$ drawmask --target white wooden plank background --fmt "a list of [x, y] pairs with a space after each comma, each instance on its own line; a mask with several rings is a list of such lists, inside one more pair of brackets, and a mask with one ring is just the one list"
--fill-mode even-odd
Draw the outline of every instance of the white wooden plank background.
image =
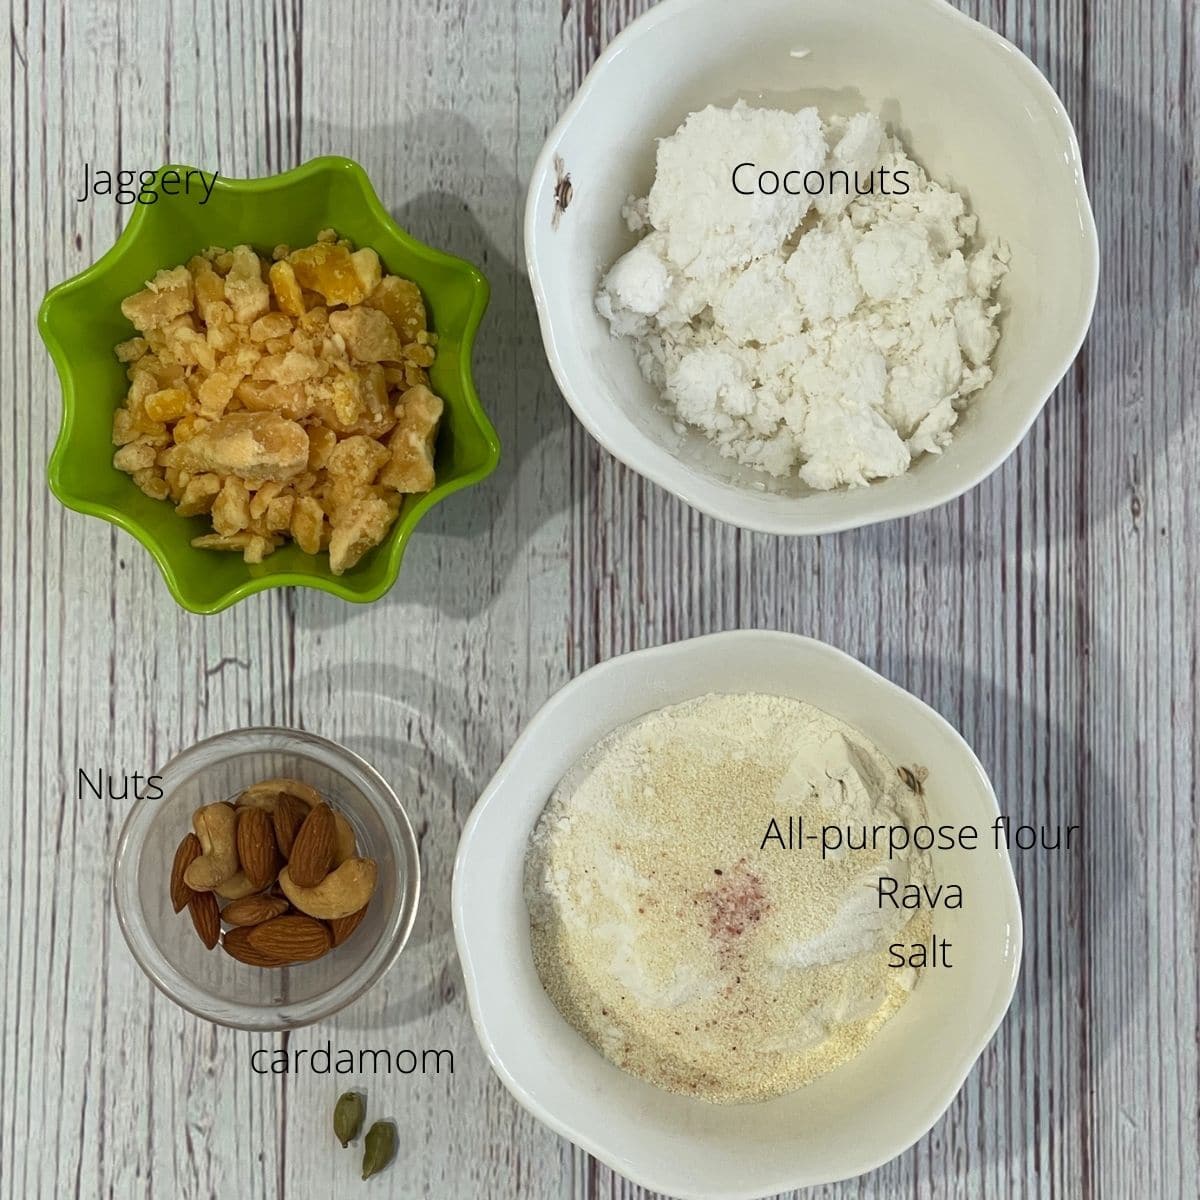
[[[738, 625], [788, 628], [836, 643], [932, 703], [961, 728], [991, 773], [1006, 808], [1032, 821], [1083, 823], [1087, 848], [1073, 858], [1019, 860], [1028, 938], [1024, 974], [1012, 1012], [945, 1119], [910, 1152], [871, 1176], [811, 1197], [1171, 1198], [1198, 1194], [1200, 857], [1196, 810], [1200, 416], [1197, 195], [1200, 11], [1193, 0], [956, 0], [1029, 53], [1057, 87], [1079, 128], [1103, 242], [1104, 276], [1095, 329], [1076, 366], [1010, 463], [967, 497], [929, 515], [849, 534], [795, 542], [737, 532], [699, 516], [613, 463], [571, 419], [544, 365], [518, 239], [524, 183], [542, 139], [603, 44], [644, 6], [639, 0], [427, 0], [302, 3], [4, 0], [12, 32], [0, 60], [0, 394], [0, 1196], [317, 1198], [356, 1191], [352, 1160], [329, 1152], [328, 1113], [337, 1081], [255, 1077], [247, 1055], [266, 1040], [205, 1026], [159, 998], [128, 956], [107, 903], [109, 862], [126, 804], [75, 801], [77, 765], [144, 771], [201, 736], [246, 723], [293, 723], [350, 743], [399, 783], [418, 824], [428, 885], [414, 943], [385, 983], [335, 1021], [291, 1036], [290, 1045], [447, 1046], [456, 1053], [454, 1078], [373, 1081], [370, 1095], [400, 1120], [402, 1149], [381, 1196], [554, 1200], [645, 1196], [526, 1117], [491, 1075], [470, 1031], [450, 930], [449, 879], [456, 838], [473, 800], [528, 716], [558, 685], [593, 662], [638, 646]], [[85, 163], [137, 167], [184, 160], [243, 176], [275, 171], [326, 151], [358, 158], [403, 225], [483, 266], [494, 286], [476, 371], [506, 451], [495, 478], [438, 509], [413, 541], [399, 586], [365, 610], [310, 592], [257, 596], [207, 621], [177, 611], [148, 559], [126, 535], [57, 507], [43, 480], [60, 408], [52, 370], [32, 325], [41, 294], [110, 246], [126, 212], [70, 200]]]

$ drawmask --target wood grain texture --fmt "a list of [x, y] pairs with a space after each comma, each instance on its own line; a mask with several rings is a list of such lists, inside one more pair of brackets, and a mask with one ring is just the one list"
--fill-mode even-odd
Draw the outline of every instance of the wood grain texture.
[[[845, 649], [931, 703], [962, 730], [991, 774], [1006, 809], [1032, 822], [1084, 824], [1085, 851], [1068, 859], [1018, 858], [1028, 946], [1014, 1009], [945, 1118], [912, 1150], [873, 1175], [808, 1197], [1117, 1200], [1197, 1194], [1200, 854], [1196, 814], [1200, 552], [1197, 190], [1200, 12], [1193, 0], [957, 0], [1031, 55], [1060, 92], [1079, 129], [1104, 249], [1104, 276], [1094, 329], [1076, 365], [1012, 460], [970, 495], [931, 514], [850, 534], [798, 541], [741, 533], [702, 517], [614, 463], [568, 415], [546, 368], [521, 259], [520, 220], [525, 182], [542, 139], [598, 52], [644, 5], [638, 0], [356, 0], [342, 4], [6, 0], [10, 42], [1, 57], [0, 376], [7, 436], [0, 438], [0, 1160], [0, 1197], [272, 1197], [307, 1200], [358, 1186], [326, 1131], [338, 1080], [255, 1076], [248, 1054], [271, 1040], [205, 1026], [157, 995], [128, 955], [108, 906], [109, 866], [126, 803], [75, 800], [76, 766], [146, 770], [204, 735], [248, 723], [292, 723], [349, 743], [397, 783], [418, 827], [428, 888], [412, 947], [383, 984], [335, 1020], [287, 1038], [289, 1046], [450, 1047], [456, 1074], [372, 1081], [371, 1101], [401, 1122], [401, 1152], [386, 1189], [394, 1197], [646, 1200], [645, 1195], [532, 1121], [493, 1077], [471, 1031], [450, 932], [449, 878], [457, 836], [475, 797], [532, 711], [570, 676], [616, 652], [719, 629], [756, 625], [813, 634]], [[140, 167], [187, 160], [239, 176], [278, 170], [325, 151], [357, 157], [403, 225], [484, 267], [494, 293], [477, 354], [477, 376], [506, 451], [495, 477], [435, 510], [412, 543], [398, 587], [367, 609], [305, 591], [257, 596], [207, 621], [176, 610], [146, 555], [126, 535], [58, 507], [43, 480], [59, 417], [57, 385], [32, 323], [43, 292], [108, 249], [127, 212], [70, 200], [84, 163]]]

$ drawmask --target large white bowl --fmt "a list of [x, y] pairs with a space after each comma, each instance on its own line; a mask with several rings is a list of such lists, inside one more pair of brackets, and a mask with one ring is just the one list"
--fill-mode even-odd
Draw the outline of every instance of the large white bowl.
[[[929, 707], [843, 653], [817, 641], [782, 633], [739, 630], [618, 657], [588, 671], [558, 692], [534, 717], [483, 794], [464, 831], [456, 861], [451, 908], [475, 1028], [494, 1068], [518, 1101], [543, 1122], [644, 1187], [692, 1200], [739, 1200], [842, 1179], [871, 1170], [903, 1151], [932, 1127], [954, 1097], [1009, 1006], [1019, 971], [1022, 917], [1008, 853], [990, 850], [990, 827], [998, 812], [994, 793], [979, 762], [959, 735]], [[611, 730], [651, 710], [711, 692], [757, 691], [803, 699], [860, 728], [898, 765], [927, 765], [927, 801], [931, 823], [974, 824], [981, 830], [981, 849], [933, 854], [938, 879], [963, 886], [964, 909], [935, 912], [936, 933], [952, 942], [954, 967], [927, 970], [907, 1003], [856, 1059], [798, 1091], [765, 1102], [739, 1106], [713, 1105], [660, 1090], [613, 1067], [567, 1024], [544, 992], [533, 963], [522, 881], [527, 840], [552, 790], [575, 761]]]
[[[983, 480], [1013, 452], [1074, 358], [1090, 324], [1098, 280], [1098, 245], [1076, 138], [1063, 106], [1039, 70], [1014, 46], [941, 0], [666, 0], [618, 35], [600, 58], [544, 146], [530, 181], [525, 222], [527, 264], [549, 361], [566, 400], [589, 432], [618, 459], [707, 514], [743, 527], [784, 534], [831, 532], [918, 512], [948, 501]], [[972, 399], [950, 447], [940, 456], [924, 456], [902, 477], [843, 492], [812, 492], [796, 482], [785, 495], [763, 490], [763, 477], [717, 456], [697, 432], [681, 438], [639, 370], [629, 341], [615, 340], [593, 307], [601, 274], [634, 242], [619, 214], [626, 197], [646, 194], [653, 180], [656, 140], [673, 132], [689, 112], [738, 99], [795, 110], [815, 103], [825, 115], [870, 109], [882, 115], [934, 177], [966, 193], [986, 235], [1003, 237], [1012, 247], [1012, 266], [999, 291], [1005, 311], [992, 384]], [[570, 204], [556, 216], [556, 199], [569, 175]]]

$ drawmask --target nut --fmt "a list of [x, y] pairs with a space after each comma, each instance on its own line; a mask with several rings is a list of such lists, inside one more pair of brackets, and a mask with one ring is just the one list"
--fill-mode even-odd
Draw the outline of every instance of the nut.
[[187, 886], [184, 876], [188, 868], [202, 853], [201, 843], [194, 833], [188, 833], [181, 841], [174, 856], [170, 884], [170, 896], [174, 912], [179, 913], [185, 907], [193, 894], [192, 889]]
[[351, 936], [361, 923], [365, 916], [369, 905], [365, 905], [355, 912], [345, 917], [332, 919], [328, 923], [332, 938], [332, 944], [335, 948], [341, 945]]
[[279, 794], [272, 814], [276, 840], [280, 850], [285, 858], [290, 858], [296, 837], [308, 814], [309, 808], [302, 799], [290, 793]]
[[273, 968], [287, 965], [286, 961], [275, 958], [262, 952], [251, 945], [248, 936], [251, 931], [247, 928], [236, 928], [226, 931], [222, 941], [222, 948], [231, 958], [248, 965], [267, 968]]
[[[230, 957], [249, 966], [277, 967], [310, 961], [348, 940], [362, 922], [378, 876], [376, 862], [358, 857], [355, 830], [348, 820], [325, 803], [314, 789], [298, 780], [282, 777], [256, 783], [238, 795], [236, 806], [226, 801], [203, 806], [192, 813], [193, 832], [186, 835], [175, 851], [168, 893], [177, 913], [186, 907], [200, 939], [210, 950], [219, 944]], [[282, 860], [291, 857], [281, 873]], [[230, 926], [222, 937], [222, 923]]]
[[332, 944], [331, 933], [322, 922], [303, 915], [285, 915], [251, 927], [247, 931], [247, 943], [260, 953], [276, 959], [297, 962], [313, 961], [327, 953]]
[[279, 865], [272, 816], [258, 808], [248, 807], [242, 809], [238, 815], [237, 830], [237, 851], [242, 870], [255, 891], [262, 890], [274, 881]]
[[357, 856], [356, 836], [353, 829], [347, 819], [339, 813], [334, 812], [333, 816], [335, 827], [335, 848], [333, 866], [339, 866], [346, 861]]
[[227, 880], [212, 889], [215, 894], [223, 899], [232, 901], [241, 899], [254, 894], [261, 889], [254, 886], [243, 871], [239, 870]]
[[351, 858], [330, 872], [314, 887], [304, 888], [292, 881], [290, 864], [281, 871], [278, 880], [281, 889], [295, 908], [315, 918], [331, 921], [350, 916], [367, 905], [376, 887], [378, 869], [374, 859]]
[[336, 826], [332, 811], [327, 804], [322, 803], [313, 808], [308, 814], [296, 836], [288, 861], [289, 874], [294, 883], [303, 888], [315, 887], [329, 872], [334, 863], [334, 857], [337, 847]]
[[321, 802], [321, 797], [314, 789], [300, 781], [286, 777], [279, 777], [256, 783], [242, 792], [237, 801], [238, 806], [259, 808], [272, 813], [281, 795], [288, 794], [300, 800], [305, 806], [305, 811]]
[[221, 919], [231, 925], [242, 927], [255, 925], [282, 915], [286, 912], [289, 906], [287, 901], [278, 897], [259, 895], [252, 895], [241, 899], [230, 902], [221, 911]]
[[220, 936], [220, 910], [215, 896], [209, 891], [204, 892], [195, 892], [188, 901], [189, 914], [198, 935], [209, 950], [214, 948]]
[[194, 891], [210, 891], [236, 874], [239, 869], [236, 845], [236, 828], [237, 816], [233, 807], [226, 803], [216, 803], [199, 808], [193, 816], [193, 827], [203, 853], [188, 866], [184, 874], [185, 883]]

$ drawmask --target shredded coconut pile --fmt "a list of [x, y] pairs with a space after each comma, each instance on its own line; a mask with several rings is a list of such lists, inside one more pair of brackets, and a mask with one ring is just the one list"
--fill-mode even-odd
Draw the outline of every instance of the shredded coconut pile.
[[[1008, 265], [1008, 249], [997, 240], [975, 245], [976, 221], [959, 194], [932, 181], [870, 112], [823, 122], [814, 108], [795, 113], [748, 107], [741, 101], [731, 109], [706, 107], [659, 144], [655, 181], [647, 199], [631, 199], [623, 214], [631, 229], [645, 236], [606, 273], [595, 304], [615, 335], [632, 338], [643, 375], [659, 390], [680, 427], [699, 428], [728, 458], [777, 478], [795, 475], [812, 488], [829, 489], [904, 474], [914, 458], [947, 446], [960, 409], [993, 375], [988, 363], [997, 341], [995, 290]], [[820, 194], [738, 194], [730, 177], [739, 162], [779, 171], [848, 173], [851, 185], [818, 189]], [[888, 184], [857, 196], [854, 182], [884, 168]], [[907, 193], [891, 182], [905, 173]]]

